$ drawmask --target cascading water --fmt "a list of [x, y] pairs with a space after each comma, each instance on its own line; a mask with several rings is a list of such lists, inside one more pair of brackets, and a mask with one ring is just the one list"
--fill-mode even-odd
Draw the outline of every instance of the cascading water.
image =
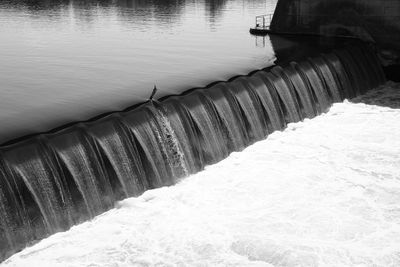
[[335, 78], [332, 71], [329, 69], [329, 65], [320, 57], [316, 57], [309, 60], [314, 69], [319, 75], [319, 76], [324, 84], [326, 93], [330, 96], [330, 99], [334, 102], [338, 102], [343, 100], [344, 98], [344, 93], [339, 88], [338, 82]]
[[[334, 77], [336, 77], [335, 81], [338, 87], [342, 90], [344, 99], [345, 98], [352, 98], [356, 96], [357, 95], [355, 89], [351, 83], [350, 84], [350, 79], [342, 64], [340, 60], [336, 55], [332, 53], [333, 54], [323, 54], [322, 57], [329, 68]], [[316, 67], [314, 68], [318, 70], [318, 66], [314, 66]], [[320, 73], [321, 77], [324, 74]], [[329, 93], [328, 90], [327, 93]]]
[[303, 113], [306, 118], [314, 118], [317, 114], [316, 109], [316, 105], [317, 101], [314, 97], [308, 85], [302, 77], [301, 72], [298, 72], [295, 68], [298, 64], [293, 62], [282, 71], [293, 86], [298, 96], [299, 102], [303, 108]]
[[166, 100], [160, 103], [159, 104], [160, 109], [164, 111], [164, 113], [167, 117], [166, 118], [170, 123], [170, 125], [174, 130], [175, 135], [180, 144], [183, 154], [185, 155], [186, 165], [188, 173], [195, 173], [202, 169], [205, 165], [203, 155], [200, 151], [200, 144], [194, 122], [191, 118], [189, 113], [185, 107], [180, 103], [178, 97], [171, 97]]
[[267, 127], [273, 131], [283, 129], [286, 125], [284, 116], [278, 94], [266, 76], [266, 72], [262, 71], [258, 71], [251, 76], [247, 78], [248, 83], [249, 83], [254, 91], [257, 95], [264, 109], [267, 120]]
[[182, 95], [169, 97], [160, 102], [151, 101], [131, 110], [112, 114], [95, 121], [76, 124], [59, 131], [43, 134], [18, 143], [0, 148], [0, 260], [36, 241], [56, 232], [65, 230], [73, 225], [93, 217], [111, 208], [116, 201], [128, 197], [137, 196], [148, 189], [173, 184], [182, 178], [224, 158], [232, 151], [239, 151], [248, 145], [264, 138], [271, 132], [282, 129], [289, 123], [311, 118], [328, 110], [331, 104], [357, 95], [384, 82], [385, 78], [376, 56], [366, 45], [336, 51], [286, 66], [276, 66], [270, 71], [257, 71], [248, 76], [242, 76], [204, 88], [194, 89]]
[[323, 81], [323, 76], [318, 74], [318, 70], [317, 72], [308, 61], [304, 61], [299, 64], [295, 65], [296, 70], [303, 76], [305, 81], [308, 81], [309, 86], [312, 90], [314, 95], [315, 95], [315, 99], [316, 107], [318, 114], [325, 112], [329, 108], [333, 101]]
[[233, 94], [228, 89], [224, 83], [220, 83], [211, 87], [204, 92], [211, 100], [214, 104], [218, 114], [221, 119], [225, 129], [226, 129], [227, 135], [229, 141], [228, 145], [230, 151], [238, 151], [244, 148], [248, 144], [249, 140], [248, 134], [244, 120], [244, 119], [240, 111], [240, 107]]
[[148, 188], [148, 184], [146, 180], [141, 179], [141, 177], [145, 177], [145, 173], [142, 162], [139, 155], [138, 149], [134, 140], [130, 139], [129, 135], [122, 125], [121, 122], [121, 118], [118, 114], [114, 114], [103, 119], [97, 122], [88, 124], [86, 129], [89, 135], [96, 147], [100, 158], [102, 158], [106, 167], [107, 173], [109, 177], [114, 177], [110, 180], [114, 183], [114, 191], [118, 198], [123, 197], [136, 196]]
[[267, 123], [267, 118], [264, 116], [261, 104], [257, 96], [252, 89], [250, 85], [247, 81], [247, 78], [241, 77], [232, 80], [229, 84], [229, 88], [233, 93], [239, 105], [242, 112], [243, 119], [245, 122], [246, 128], [249, 138], [250, 144], [258, 140], [262, 139], [268, 134]]
[[217, 111], [211, 99], [207, 97], [203, 91], [199, 89], [182, 97], [181, 102], [183, 106], [187, 109], [193, 121], [194, 129], [196, 131], [200, 146], [199, 148], [202, 154], [202, 157], [205, 165], [214, 163], [224, 158], [228, 155], [228, 137], [221, 119], [218, 115]]
[[275, 76], [273, 73], [266, 73], [266, 84], [271, 86], [276, 91], [279, 96], [279, 100], [283, 113], [284, 113], [285, 123], [293, 122], [297, 122], [301, 120], [301, 114], [299, 104], [294, 92], [287, 84], [278, 71], [277, 73], [275, 68], [271, 70], [275, 72]]

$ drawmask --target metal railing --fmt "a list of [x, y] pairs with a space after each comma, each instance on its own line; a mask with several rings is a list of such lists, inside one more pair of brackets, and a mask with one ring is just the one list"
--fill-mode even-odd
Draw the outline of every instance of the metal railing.
[[272, 20], [273, 14], [269, 14], [265, 15], [262, 15], [256, 16], [255, 21], [256, 28], [269, 28]]

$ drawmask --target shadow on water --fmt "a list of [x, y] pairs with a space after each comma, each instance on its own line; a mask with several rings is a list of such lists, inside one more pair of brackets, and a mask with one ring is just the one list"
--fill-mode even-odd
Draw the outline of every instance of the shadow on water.
[[268, 35], [273, 48], [277, 59], [276, 64], [286, 64], [292, 61], [299, 61], [304, 59], [308, 57], [318, 56], [319, 54], [328, 52], [335, 48], [339, 48], [347, 46], [350, 44], [356, 44], [360, 42], [356, 39], [352, 38], [328, 37], [318, 36], [314, 36], [306, 35], [300, 36], [275, 34]]
[[[154, 13], [160, 20], [165, 19], [167, 15], [175, 14], [176, 15], [182, 15], [186, 2], [186, 0], [15, 0], [8, 0], [0, 2], [0, 6], [18, 9], [23, 9], [29, 12], [35, 13], [41, 11], [55, 11], [70, 8], [88, 11], [100, 8], [115, 8], [120, 11], [121, 16], [132, 14], [136, 11], [148, 11]], [[217, 17], [221, 15], [221, 11], [225, 6], [228, 0], [205, 0], [201, 1], [194, 1], [205, 5], [207, 14], [208, 14], [211, 20], [215, 21]], [[90, 16], [90, 12], [83, 12], [79, 15], [86, 16]], [[43, 13], [43, 15], [50, 14], [48, 13]]]
[[26, 11], [32, 15], [38, 15], [42, 17], [47, 17], [50, 21], [62, 19], [64, 11], [72, 12], [75, 18], [86, 23], [90, 23], [94, 17], [98, 16], [99, 8], [104, 13], [117, 13], [120, 18], [129, 18], [128, 22], [133, 22], [136, 20], [140, 20], [149, 15], [154, 19], [158, 21], [163, 25], [166, 23], [173, 23], [178, 22], [183, 13], [183, 9], [185, 6], [185, 0], [119, 0], [115, 1], [111, 0], [40, 0], [20, 0], [18, 1], [6, 1], [0, 4], [0, 6]]
[[225, 7], [227, 2], [227, 0], [207, 0], [209, 1], [205, 1], [206, 11], [206, 17], [208, 17], [210, 22], [210, 26], [213, 30], [214, 29], [216, 24], [218, 24], [218, 21], [221, 16], [222, 11]]

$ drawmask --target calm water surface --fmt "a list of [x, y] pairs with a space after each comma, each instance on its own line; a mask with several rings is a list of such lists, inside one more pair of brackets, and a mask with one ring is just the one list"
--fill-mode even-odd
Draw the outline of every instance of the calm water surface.
[[221, 80], [269, 65], [274, 56], [269, 40], [264, 44], [249, 34], [247, 29], [254, 24], [254, 15], [273, 12], [276, 0], [109, 0], [99, 1], [27, 0], [23, 1], [0, 1], [0, 8], [0, 143], [22, 135], [46, 130], [73, 121], [87, 119], [102, 112], [118, 110], [147, 99], [155, 83], [160, 90], [158, 97], [179, 92], [194, 87], [205, 85], [216, 80]]

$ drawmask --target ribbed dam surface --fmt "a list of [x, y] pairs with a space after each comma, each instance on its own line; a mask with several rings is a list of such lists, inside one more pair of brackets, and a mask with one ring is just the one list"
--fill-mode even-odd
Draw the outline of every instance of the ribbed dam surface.
[[84, 122], [35, 136], [0, 149], [0, 259], [4, 260], [14, 253], [48, 236], [90, 219], [112, 208], [117, 201], [130, 197], [138, 196], [147, 190], [174, 184], [181, 179], [225, 158], [232, 152], [239, 151], [256, 142], [264, 139], [274, 132], [284, 130], [288, 124], [312, 118], [324, 113], [335, 103], [358, 96], [384, 84], [386, 80], [378, 59], [370, 46], [362, 43], [358, 43], [304, 60], [253, 72], [246, 76], [235, 77], [225, 82], [218, 82], [207, 87], [189, 90], [181, 95], [166, 97], [159, 101], [150, 101], [127, 111], [114, 113], [88, 122]]
[[257, 142], [240, 152], [233, 152], [226, 159], [180, 181], [177, 185], [150, 190], [139, 196], [118, 202], [114, 208], [91, 220], [74, 227], [67, 231], [53, 235], [11, 257], [2, 266], [132, 266], [352, 266], [398, 266], [400, 262], [398, 241], [400, 237], [400, 219], [398, 213], [400, 190], [399, 172], [400, 134], [400, 84], [388, 83], [353, 99], [333, 104], [329, 111], [315, 118], [289, 124], [285, 130], [272, 133], [264, 140]]

